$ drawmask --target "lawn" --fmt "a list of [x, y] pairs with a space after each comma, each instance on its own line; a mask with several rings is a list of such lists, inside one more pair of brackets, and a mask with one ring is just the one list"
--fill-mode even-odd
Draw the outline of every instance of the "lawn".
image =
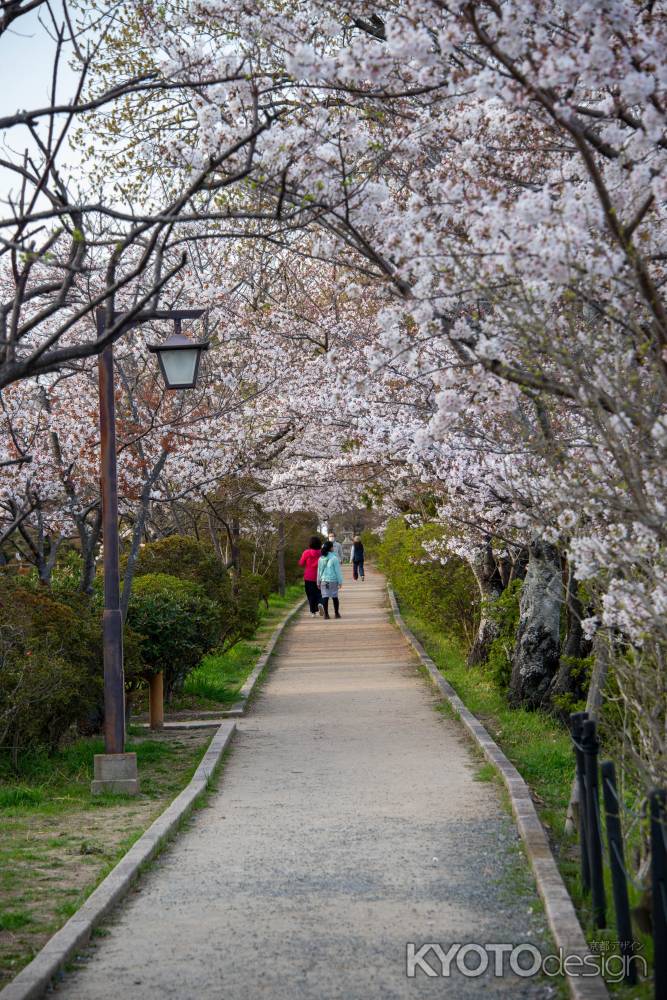
[[19, 774], [11, 771], [7, 758], [0, 758], [0, 989], [18, 972], [77, 909], [92, 890], [166, 806], [190, 780], [211, 738], [211, 731], [164, 733], [129, 740], [127, 749], [137, 753], [141, 793], [135, 797], [110, 794], [92, 797], [90, 790], [94, 754], [103, 752], [103, 742], [98, 739], [80, 739], [53, 755], [35, 752], [21, 756]]

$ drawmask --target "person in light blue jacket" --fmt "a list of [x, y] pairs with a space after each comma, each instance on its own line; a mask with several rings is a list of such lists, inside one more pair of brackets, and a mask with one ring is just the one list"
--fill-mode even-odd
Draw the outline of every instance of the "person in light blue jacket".
[[338, 592], [343, 583], [343, 577], [339, 559], [333, 551], [333, 545], [331, 541], [326, 541], [322, 547], [322, 554], [318, 563], [317, 580], [322, 596], [322, 604], [320, 608], [320, 615], [326, 619], [330, 618], [328, 607], [330, 598], [332, 598], [336, 619], [341, 619]]

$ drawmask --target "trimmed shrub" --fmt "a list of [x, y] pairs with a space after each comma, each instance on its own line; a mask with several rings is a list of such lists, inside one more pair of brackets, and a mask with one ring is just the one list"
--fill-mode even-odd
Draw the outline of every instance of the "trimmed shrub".
[[201, 585], [163, 573], [141, 575], [135, 579], [128, 609], [128, 625], [141, 636], [141, 654], [145, 672], [149, 674], [164, 671], [167, 697], [181, 689], [188, 673], [198, 665], [203, 655], [215, 646], [221, 629], [219, 606], [207, 596]]
[[218, 608], [217, 619], [219, 630], [215, 640], [215, 645], [230, 646], [240, 639], [250, 637], [260, 621], [260, 604], [266, 601], [272, 589], [273, 577], [248, 572], [243, 552], [249, 547], [246, 539], [241, 540], [242, 573], [237, 583], [233, 583], [231, 575], [218, 558], [212, 546], [189, 537], [174, 535], [143, 546], [137, 560], [134, 588], [138, 580], [149, 574], [164, 574], [199, 585], [208, 599], [216, 603]]

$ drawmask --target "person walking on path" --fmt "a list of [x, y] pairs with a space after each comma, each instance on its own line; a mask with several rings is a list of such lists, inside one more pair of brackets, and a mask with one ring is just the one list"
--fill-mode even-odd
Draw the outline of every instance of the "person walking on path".
[[310, 537], [309, 548], [305, 549], [300, 558], [299, 563], [304, 569], [304, 585], [311, 616], [317, 616], [322, 599], [318, 583], [318, 564], [320, 559], [322, 544], [318, 535]]
[[356, 581], [360, 575], [362, 581], [365, 581], [364, 566], [364, 547], [359, 536], [354, 536], [351, 554], [351, 561], [353, 565], [353, 579]]
[[321, 591], [322, 599], [322, 607], [319, 613], [329, 620], [329, 598], [333, 599], [333, 605], [336, 619], [340, 619], [339, 601], [338, 592], [343, 583], [343, 577], [340, 562], [333, 550], [333, 545], [332, 541], [326, 541], [322, 547], [322, 554], [319, 560], [317, 570], [317, 581]]
[[329, 532], [328, 538], [332, 545], [333, 551], [335, 555], [338, 559], [340, 566], [343, 562], [343, 548], [341, 543], [336, 540], [336, 536], [334, 532]]

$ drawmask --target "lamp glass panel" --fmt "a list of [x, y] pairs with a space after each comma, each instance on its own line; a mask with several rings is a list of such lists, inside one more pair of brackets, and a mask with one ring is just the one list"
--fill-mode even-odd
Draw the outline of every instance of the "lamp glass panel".
[[198, 348], [189, 349], [171, 350], [167, 349], [160, 351], [168, 385], [172, 387], [187, 386], [193, 383], [198, 353]]

